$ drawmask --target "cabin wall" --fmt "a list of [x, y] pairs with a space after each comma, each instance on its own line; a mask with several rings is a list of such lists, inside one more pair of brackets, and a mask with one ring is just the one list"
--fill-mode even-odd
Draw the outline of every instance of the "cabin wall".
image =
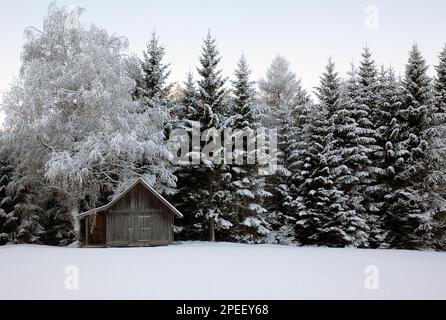
[[171, 212], [152, 210], [146, 210], [144, 211], [131, 211], [124, 213], [121, 211], [117, 213], [110, 212], [108, 216], [107, 227], [108, 233], [107, 237], [109, 245], [118, 247], [127, 246], [161, 246], [170, 244], [173, 240], [172, 233]]

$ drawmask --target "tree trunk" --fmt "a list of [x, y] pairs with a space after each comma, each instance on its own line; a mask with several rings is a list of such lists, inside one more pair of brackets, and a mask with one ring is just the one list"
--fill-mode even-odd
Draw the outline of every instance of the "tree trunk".
[[[213, 195], [213, 172], [211, 171], [209, 171], [208, 177], [209, 197], [209, 203], [208, 208], [211, 208], [211, 204]], [[209, 234], [211, 243], [212, 242], [215, 242], [215, 222], [213, 217], [210, 217], [209, 222], [209, 228], [210, 234]]]
[[77, 216], [79, 212], [79, 208], [77, 207], [73, 207], [71, 211], [71, 215], [73, 227], [73, 231], [74, 231], [76, 237], [76, 241], [80, 241], [80, 230], [81, 232], [80, 220]]
[[215, 222], [213, 218], [210, 221], [210, 240], [211, 242], [215, 242]]

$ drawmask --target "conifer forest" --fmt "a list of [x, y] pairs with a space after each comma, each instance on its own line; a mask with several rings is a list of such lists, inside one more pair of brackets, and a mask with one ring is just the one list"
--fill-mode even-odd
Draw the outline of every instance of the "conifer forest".
[[[191, 240], [295, 246], [349, 247], [377, 249], [446, 250], [446, 45], [438, 54], [436, 64], [428, 65], [423, 54], [423, 47], [415, 42], [407, 43], [407, 61], [391, 61], [404, 72], [396, 72], [392, 65], [380, 65], [372, 47], [366, 44], [355, 53], [358, 63], [352, 64], [349, 73], [340, 72], [334, 57], [319, 62], [325, 66], [317, 87], [306, 89], [284, 53], [274, 58], [261, 79], [252, 77], [249, 55], [242, 54], [232, 70], [222, 70], [221, 60], [224, 55], [218, 39], [211, 30], [204, 29], [201, 52], [190, 64], [194, 66], [181, 83], [170, 80], [171, 62], [166, 57], [169, 48], [163, 44], [162, 30], [148, 32], [145, 52], [130, 54], [128, 39], [93, 24], [76, 24], [72, 17], [82, 17], [83, 8], [51, 5], [42, 25], [26, 29], [19, 74], [4, 95], [0, 107], [5, 117], [0, 133], [0, 244], [36, 244], [68, 247], [80, 238], [78, 214], [107, 204], [140, 177], [184, 215], [174, 223], [175, 241]], [[198, 129], [198, 145], [184, 154], [187, 161], [174, 161], [180, 153], [172, 133], [183, 132], [187, 145]], [[224, 133], [233, 132], [229, 139], [237, 139], [237, 132], [248, 133], [241, 143], [241, 151], [217, 145]], [[263, 147], [249, 139], [262, 128], [269, 130]], [[227, 152], [235, 153], [240, 161], [226, 161]], [[210, 145], [214, 147], [211, 160], [203, 155]], [[264, 163], [274, 163], [266, 171]], [[268, 161], [257, 161], [263, 154]], [[446, 39], [437, 39], [440, 47]]]

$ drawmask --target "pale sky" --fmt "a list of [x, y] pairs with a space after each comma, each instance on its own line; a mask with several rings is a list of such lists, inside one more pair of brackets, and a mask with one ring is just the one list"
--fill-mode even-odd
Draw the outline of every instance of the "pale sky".
[[[417, 41], [429, 65], [436, 65], [438, 54], [446, 42], [446, 0], [409, 1], [405, 0], [379, 1], [345, 0], [242, 0], [107, 0], [57, 0], [58, 5], [78, 5], [87, 9], [82, 19], [82, 23], [93, 23], [110, 31], [125, 36], [130, 40], [129, 50], [140, 55], [153, 29], [157, 31], [167, 51], [166, 60], [172, 63], [171, 81], [183, 81], [188, 70], [195, 71], [203, 40], [209, 28], [216, 38], [223, 58], [221, 65], [225, 75], [231, 77], [238, 57], [244, 52], [253, 71], [253, 79], [258, 80], [265, 72], [274, 56], [279, 53], [285, 56], [291, 63], [292, 67], [307, 89], [312, 90], [317, 84], [327, 58], [331, 55], [336, 62], [338, 71], [343, 74], [348, 70], [352, 61], [357, 62], [363, 47], [367, 44], [371, 49], [378, 64], [392, 64], [397, 71], [402, 71], [407, 59], [407, 53], [412, 43]], [[13, 78], [18, 74], [24, 29], [28, 26], [41, 27], [43, 18], [51, 1], [45, 0], [0, 0], [0, 92], [6, 91]]]

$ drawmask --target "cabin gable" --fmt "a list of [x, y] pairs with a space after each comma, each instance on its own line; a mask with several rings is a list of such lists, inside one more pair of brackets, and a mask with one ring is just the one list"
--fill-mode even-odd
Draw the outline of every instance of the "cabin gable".
[[136, 211], [158, 210], [161, 211], [170, 211], [168, 207], [160, 200], [156, 197], [146, 188], [140, 183], [139, 183], [130, 190], [124, 195], [114, 204], [108, 209], [109, 212]]

